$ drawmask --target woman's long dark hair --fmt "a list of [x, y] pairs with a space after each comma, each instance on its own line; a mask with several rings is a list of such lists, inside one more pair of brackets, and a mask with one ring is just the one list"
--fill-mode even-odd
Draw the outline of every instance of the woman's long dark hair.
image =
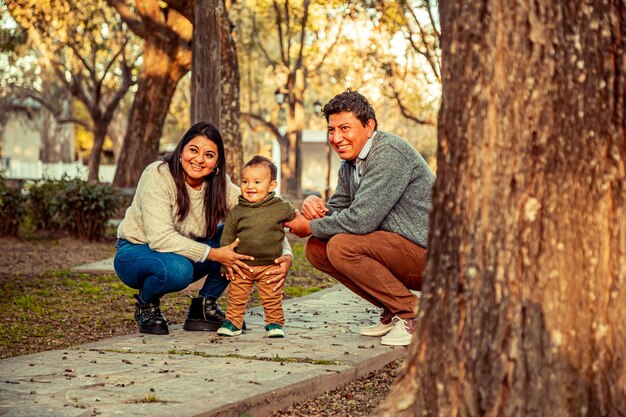
[[225, 155], [223, 140], [220, 133], [215, 126], [207, 122], [197, 122], [185, 133], [172, 154], [164, 159], [164, 164], [167, 164], [176, 185], [178, 210], [177, 215], [178, 221], [183, 221], [189, 213], [190, 207], [190, 199], [187, 191], [183, 168], [180, 161], [183, 149], [195, 137], [202, 136], [216, 144], [218, 149], [217, 175], [215, 170], [204, 178], [205, 186], [204, 201], [206, 224], [206, 237], [210, 238], [215, 234], [219, 222], [225, 218], [227, 211]]

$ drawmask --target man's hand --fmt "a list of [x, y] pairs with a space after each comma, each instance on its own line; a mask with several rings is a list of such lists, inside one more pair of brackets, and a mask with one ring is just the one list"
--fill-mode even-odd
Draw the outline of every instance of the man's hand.
[[284, 223], [284, 226], [289, 228], [292, 233], [301, 238], [307, 237], [307, 236], [311, 235], [310, 222], [311, 221], [304, 217], [296, 208], [295, 213], [295, 217], [293, 220]]
[[284, 255], [274, 260], [274, 263], [278, 266], [274, 269], [268, 270], [265, 274], [267, 278], [267, 283], [276, 283], [276, 286], [271, 290], [273, 291], [282, 290], [292, 262], [292, 255]]
[[311, 220], [316, 218], [320, 218], [324, 217], [329, 210], [325, 205], [324, 201], [320, 198], [314, 195], [310, 195], [303, 200], [302, 210], [302, 214], [306, 219]]

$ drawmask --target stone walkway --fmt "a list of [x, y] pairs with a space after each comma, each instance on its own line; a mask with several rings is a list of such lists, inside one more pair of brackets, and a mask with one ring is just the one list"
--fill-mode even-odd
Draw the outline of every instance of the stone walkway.
[[379, 339], [358, 335], [359, 326], [377, 321], [377, 311], [342, 286], [338, 286], [304, 297], [285, 301], [286, 336], [283, 340], [266, 338], [261, 308], [248, 310], [246, 320], [249, 330], [240, 337], [222, 338], [211, 332], [185, 332], [180, 325], [172, 326], [170, 335], [162, 336], [136, 334], [108, 339], [70, 349], [50, 351], [0, 360], [0, 416], [106, 416], [113, 415], [136, 416], [240, 416], [246, 414], [252, 417], [268, 416], [275, 411], [343, 385], [404, 356], [406, 348], [381, 346]]

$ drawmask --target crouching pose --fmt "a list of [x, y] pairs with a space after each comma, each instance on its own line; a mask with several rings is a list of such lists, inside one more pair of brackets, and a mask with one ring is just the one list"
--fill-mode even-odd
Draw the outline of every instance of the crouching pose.
[[349, 91], [335, 96], [322, 110], [328, 124], [328, 140], [343, 161], [340, 167], [336, 189], [326, 205], [319, 197], [310, 196], [304, 201], [301, 214], [297, 213], [296, 218], [286, 225], [299, 237], [311, 235], [306, 245], [306, 256], [314, 267], [331, 275], [353, 292], [383, 310], [379, 321], [375, 326], [360, 329], [362, 335], [382, 337], [381, 343], [387, 345], [408, 345], [412, 342], [419, 299], [410, 290], [421, 290], [427, 247], [429, 216], [434, 175], [422, 157], [408, 142], [393, 134], [377, 130], [377, 123], [374, 111], [367, 99], [357, 92]]
[[[139, 181], [133, 200], [117, 230], [118, 238], [114, 267], [117, 274], [126, 285], [140, 291], [136, 294], [135, 317], [140, 333], [168, 334], [167, 322], [160, 308], [160, 299], [166, 294], [179, 291], [203, 277], [207, 277], [197, 297], [192, 299], [184, 330], [216, 330], [222, 325], [225, 315], [216, 302], [230, 282], [220, 274], [220, 264], [229, 268], [234, 276], [242, 276], [242, 269], [249, 268], [244, 262], [252, 257], [235, 251], [236, 242], [224, 247], [219, 246], [222, 230], [220, 223], [237, 201], [239, 190], [229, 179], [225, 171], [225, 160], [223, 140], [218, 130], [210, 123], [200, 122], [191, 127], [184, 135], [171, 155], [163, 161], [156, 161], [146, 167]], [[291, 251], [285, 239], [282, 255], [275, 260], [275, 267], [268, 270], [270, 283], [281, 289], [291, 263]]]

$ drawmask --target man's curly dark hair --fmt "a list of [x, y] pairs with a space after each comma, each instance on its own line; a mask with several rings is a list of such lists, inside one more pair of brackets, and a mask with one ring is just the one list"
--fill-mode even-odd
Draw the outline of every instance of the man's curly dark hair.
[[366, 126], [369, 119], [373, 119], [375, 123], [375, 130], [377, 130], [377, 122], [374, 109], [366, 98], [358, 92], [349, 90], [337, 95], [332, 99], [323, 107], [322, 112], [328, 123], [329, 115], [345, 112], [352, 112], [355, 114], [356, 118], [360, 120], [363, 126]]

